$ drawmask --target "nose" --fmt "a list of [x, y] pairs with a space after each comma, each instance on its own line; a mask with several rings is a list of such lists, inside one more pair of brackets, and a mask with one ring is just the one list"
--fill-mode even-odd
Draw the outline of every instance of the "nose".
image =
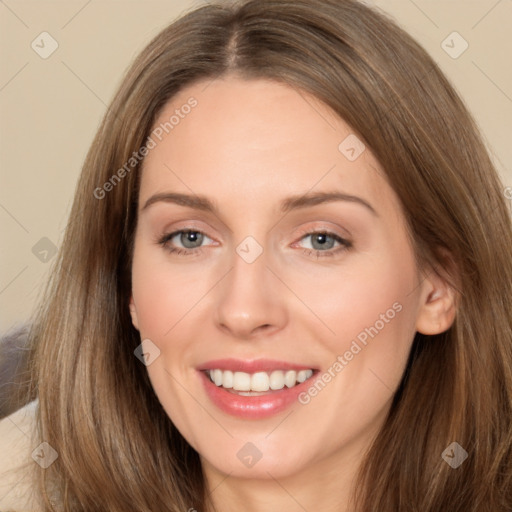
[[217, 288], [217, 297], [215, 311], [215, 322], [219, 329], [240, 340], [249, 340], [260, 334], [270, 335], [282, 329], [288, 321], [288, 314], [286, 306], [286, 290], [275, 274], [275, 269], [270, 270], [267, 266], [269, 259], [265, 251], [254, 261], [249, 263], [236, 253], [234, 255], [231, 269]]

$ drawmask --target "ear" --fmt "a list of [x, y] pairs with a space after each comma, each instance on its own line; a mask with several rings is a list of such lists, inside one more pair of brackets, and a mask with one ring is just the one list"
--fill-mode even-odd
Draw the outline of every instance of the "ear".
[[416, 325], [416, 330], [421, 333], [427, 335], [433, 335], [442, 333], [449, 329], [452, 325], [456, 316], [457, 304], [457, 293], [446, 277], [444, 277], [432, 269], [429, 275], [423, 282], [421, 288], [419, 310]]
[[130, 312], [131, 317], [133, 326], [138, 330], [139, 330], [138, 320], [137, 315], [136, 307], [133, 299], [133, 295], [131, 295], [129, 304]]

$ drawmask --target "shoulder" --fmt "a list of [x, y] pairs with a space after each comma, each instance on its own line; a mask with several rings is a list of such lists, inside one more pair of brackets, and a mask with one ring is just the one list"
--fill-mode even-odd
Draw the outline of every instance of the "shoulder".
[[7, 512], [14, 512], [35, 511], [36, 509], [31, 503], [31, 492], [34, 487], [32, 481], [34, 459], [32, 457], [32, 452], [37, 448], [36, 437], [36, 430], [35, 413], [37, 406], [37, 401], [33, 401], [0, 421], [0, 510]]

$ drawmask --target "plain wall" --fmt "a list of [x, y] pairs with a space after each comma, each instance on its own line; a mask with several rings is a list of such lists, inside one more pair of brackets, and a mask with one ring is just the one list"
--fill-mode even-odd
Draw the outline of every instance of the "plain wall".
[[[86, 153], [101, 119], [126, 69], [140, 50], [162, 29], [180, 14], [206, 2], [189, 0], [165, 1], [149, 0], [31, 1], [7, 0], [0, 3], [0, 226], [2, 243], [0, 253], [0, 334], [27, 319], [33, 309], [53, 259], [52, 249], [60, 244], [73, 197], [74, 189]], [[426, 48], [460, 93], [477, 120], [504, 182], [504, 195], [512, 193], [512, 168], [512, 66], [512, 0], [375, 0], [367, 2], [389, 13]], [[50, 51], [52, 41], [41, 32], [48, 32], [58, 45], [57, 50], [44, 60], [39, 54]], [[455, 31], [470, 45], [459, 57], [453, 58], [466, 44], [457, 36], [449, 36]], [[451, 57], [442, 47], [450, 46]]]

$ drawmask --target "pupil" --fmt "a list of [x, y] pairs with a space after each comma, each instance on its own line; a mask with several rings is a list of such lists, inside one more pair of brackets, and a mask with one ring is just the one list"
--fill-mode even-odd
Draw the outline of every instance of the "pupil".
[[196, 242], [201, 240], [202, 235], [197, 232], [189, 231], [187, 232], [182, 234], [182, 242], [185, 247], [190, 248], [187, 244], [192, 244], [192, 245]]
[[334, 240], [330, 243], [331, 244], [327, 243], [327, 238], [330, 236], [324, 233], [318, 233], [320, 234], [315, 234], [312, 245], [316, 250], [315, 244], [318, 244], [318, 248], [332, 248], [332, 247]]

